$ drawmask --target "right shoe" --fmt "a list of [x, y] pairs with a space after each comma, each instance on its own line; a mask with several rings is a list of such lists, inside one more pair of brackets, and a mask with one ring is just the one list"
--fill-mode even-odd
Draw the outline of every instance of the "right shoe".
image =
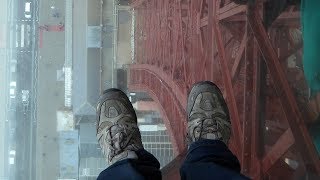
[[207, 139], [216, 140], [221, 140], [227, 145], [231, 135], [231, 125], [229, 111], [227, 105], [219, 88], [213, 83], [209, 81], [203, 81], [193, 85], [188, 97], [187, 108], [188, 127], [187, 132], [187, 137], [188, 145], [199, 140]]
[[135, 152], [143, 148], [140, 132], [138, 128], [136, 115], [131, 103], [125, 93], [118, 89], [110, 89], [103, 92], [99, 99], [97, 107], [97, 138], [101, 148], [103, 154], [107, 161], [109, 166], [121, 160], [128, 159], [138, 159], [137, 155]]

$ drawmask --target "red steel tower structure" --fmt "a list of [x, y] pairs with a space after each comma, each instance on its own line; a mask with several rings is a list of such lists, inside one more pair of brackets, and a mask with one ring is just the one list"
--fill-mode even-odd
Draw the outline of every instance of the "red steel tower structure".
[[289, 179], [306, 176], [306, 174], [320, 174], [320, 164], [318, 154], [308, 130], [309, 125], [314, 118], [308, 107], [307, 92], [307, 87], [301, 67], [302, 55], [302, 45], [299, 6], [290, 5], [268, 25], [264, 16], [265, 6], [266, 1], [258, 0], [253, 3], [238, 4], [230, 0], [133, 0], [130, 5], [134, 9], [135, 21], [135, 62], [130, 67], [128, 84], [131, 91], [143, 91], [148, 93], [158, 105], [172, 141], [176, 155], [184, 154], [186, 147], [185, 140], [186, 114], [185, 114], [188, 89], [194, 83], [201, 80], [209, 80], [215, 82], [222, 89], [230, 110], [233, 132], [229, 147], [238, 157], [242, 165], [242, 173], [256, 179]]

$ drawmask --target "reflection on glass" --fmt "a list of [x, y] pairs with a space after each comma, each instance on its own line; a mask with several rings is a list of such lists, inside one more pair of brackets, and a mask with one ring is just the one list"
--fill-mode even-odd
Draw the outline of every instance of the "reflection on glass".
[[[179, 127], [166, 127], [162, 115], [166, 113], [172, 122], [183, 116], [171, 113], [185, 108], [184, 99], [192, 83], [202, 80], [212, 80], [222, 87], [230, 108], [237, 108], [240, 129], [244, 137], [234, 133], [230, 150], [238, 152], [237, 156], [242, 162], [246, 150], [256, 158], [242, 163], [252, 168], [244, 173], [252, 175], [254, 165], [245, 162], [261, 161], [262, 174], [271, 179], [282, 175], [278, 169], [284, 168], [294, 177], [314, 177], [320, 170], [320, 164], [316, 160], [320, 151], [320, 104], [319, 15], [320, 1], [292, 0], [274, 0], [262, 1], [259, 11], [263, 12], [261, 27], [256, 27], [248, 17], [250, 9], [245, 0], [222, 0], [215, 6], [219, 15], [208, 17], [213, 11], [208, 0], [177, 1], [167, 0], [132, 1], [134, 8], [130, 6], [128, 0], [49, 0], [45, 1], [33, 0], [1, 0], [0, 17], [0, 107], [4, 107], [0, 111], [0, 180], [10, 180], [77, 179], [84, 180], [95, 179], [107, 165], [96, 138], [96, 106], [99, 95], [103, 90], [113, 87], [121, 88], [128, 95], [136, 110], [144, 148], [153, 154], [160, 162], [162, 168], [179, 155], [174, 153], [173, 140], [168, 131], [173, 128], [181, 133], [185, 127], [180, 122]], [[129, 87], [134, 81], [154, 87], [157, 91], [152, 94], [136, 91]], [[250, 137], [253, 148], [237, 148], [234, 143], [239, 138]], [[175, 100], [166, 94], [155, 94], [167, 90], [175, 95]], [[222, 34], [220, 40], [216, 28], [217, 24]], [[257, 114], [247, 114], [255, 108]], [[152, 96], [157, 96], [160, 101], [152, 100]], [[213, 23], [216, 16], [220, 23]], [[285, 90], [284, 82], [290, 87]], [[160, 77], [160, 85], [155, 83]], [[278, 61], [276, 67], [273, 59]], [[268, 162], [275, 157], [276, 161]], [[226, 53], [219, 52], [223, 48]], [[247, 122], [250, 126], [245, 130]], [[179, 104], [175, 107], [172, 102]]]

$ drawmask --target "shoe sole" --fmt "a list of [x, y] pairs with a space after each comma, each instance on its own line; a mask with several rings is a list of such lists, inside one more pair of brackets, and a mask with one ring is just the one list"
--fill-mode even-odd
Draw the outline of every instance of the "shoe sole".
[[[187, 109], [187, 113], [188, 118], [190, 113], [191, 113], [191, 110], [194, 105], [196, 97], [201, 93], [206, 92], [210, 92], [217, 95], [218, 98], [222, 105], [223, 110], [225, 111], [229, 119], [229, 111], [226, 103], [224, 99], [223, 95], [221, 91], [218, 87], [217, 85], [210, 81], [201, 81], [203, 82], [199, 82], [193, 85], [190, 92], [188, 96]], [[192, 94], [195, 98], [193, 101], [191, 100]]]

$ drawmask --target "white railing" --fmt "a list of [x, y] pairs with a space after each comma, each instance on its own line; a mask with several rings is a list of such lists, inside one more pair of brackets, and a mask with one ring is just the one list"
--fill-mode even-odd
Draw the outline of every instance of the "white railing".
[[68, 67], [66, 67], [64, 68], [65, 74], [65, 107], [67, 107], [71, 108], [72, 104], [72, 69]]
[[115, 80], [115, 70], [117, 69], [116, 65], [117, 61], [118, 41], [118, 7], [117, 0], [113, 0], [113, 21], [114, 25], [113, 34], [113, 52], [112, 75], [112, 87], [116, 87]]
[[135, 59], [135, 11], [133, 8], [131, 16], [132, 18], [131, 37], [131, 60], [132, 64], [134, 63]]
[[65, 73], [65, 106], [69, 108], [71, 108], [72, 104], [72, 59], [73, 61], [72, 46], [73, 48], [72, 36], [73, 28], [72, 30], [73, 18], [73, 0], [66, 0], [65, 3], [66, 10], [65, 11], [65, 65], [64, 69]]

